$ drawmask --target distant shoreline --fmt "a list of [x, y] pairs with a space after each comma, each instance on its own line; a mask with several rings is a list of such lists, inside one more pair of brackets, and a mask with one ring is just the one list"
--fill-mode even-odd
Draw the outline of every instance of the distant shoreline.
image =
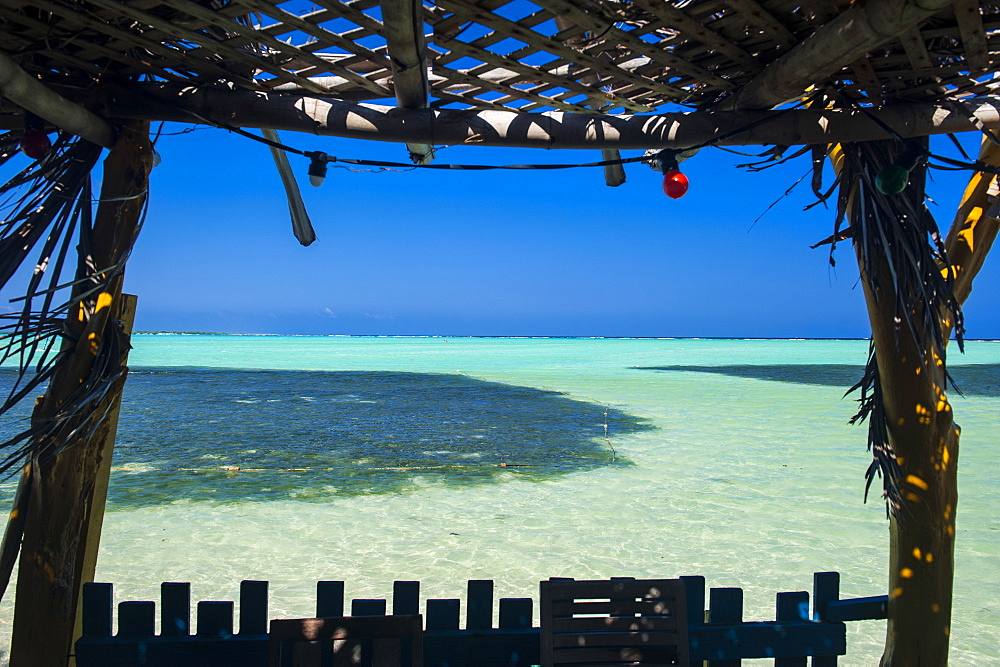
[[[869, 338], [853, 337], [765, 337], [743, 336], [608, 336], [530, 335], [459, 335], [437, 334], [289, 334], [214, 332], [205, 331], [134, 331], [132, 335], [153, 336], [207, 336], [250, 337], [298, 337], [321, 338], [376, 338], [481, 339], [517, 339], [557, 340], [561, 339], [572, 340], [710, 340], [729, 341], [733, 340], [766, 341], [865, 341]], [[998, 342], [1000, 339], [990, 338], [965, 338], [970, 342]]]

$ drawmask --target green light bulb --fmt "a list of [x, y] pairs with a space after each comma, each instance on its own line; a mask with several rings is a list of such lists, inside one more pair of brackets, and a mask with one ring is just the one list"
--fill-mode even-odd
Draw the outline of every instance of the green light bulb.
[[910, 171], [898, 164], [893, 164], [888, 166], [879, 172], [876, 177], [875, 182], [876, 187], [879, 192], [886, 195], [896, 195], [902, 192], [907, 186], [910, 174]]

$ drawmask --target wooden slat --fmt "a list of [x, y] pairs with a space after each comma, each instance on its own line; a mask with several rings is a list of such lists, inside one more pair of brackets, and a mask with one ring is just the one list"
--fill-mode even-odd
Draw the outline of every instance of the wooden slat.
[[635, 5], [657, 16], [666, 24], [679, 30], [687, 39], [696, 39], [706, 46], [721, 53], [738, 65], [744, 72], [754, 73], [760, 70], [762, 66], [753, 56], [687, 14], [684, 10], [677, 8], [670, 4], [652, 0], [632, 0]]
[[344, 615], [344, 593], [345, 585], [343, 581], [319, 581], [317, 584], [317, 606], [316, 611], [317, 617], [340, 617]]
[[596, 17], [584, 11], [580, 5], [564, 0], [534, 0], [536, 4], [545, 7], [555, 15], [565, 17], [581, 27], [599, 34], [603, 32], [610, 43], [622, 45], [631, 48], [634, 53], [639, 54], [646, 53], [651, 59], [671, 69], [674, 76], [687, 75], [695, 81], [714, 86], [722, 90], [730, 90], [734, 88], [734, 84], [665, 50], [650, 47], [650, 43], [633, 34], [607, 25], [607, 20]]
[[190, 584], [183, 582], [163, 582], [161, 586], [161, 600], [160, 609], [161, 613], [160, 632], [161, 636], [174, 637], [181, 637], [190, 635]]
[[[90, 0], [90, 3], [107, 11], [113, 16], [124, 16], [156, 28], [183, 40], [197, 44], [200, 49], [186, 49], [193, 58], [206, 61], [215, 53], [224, 55], [234, 61], [242, 64], [252, 73], [257, 69], [263, 70], [276, 77], [285, 81], [303, 81], [282, 68], [272, 65], [265, 59], [255, 57], [238, 48], [234, 48], [223, 42], [218, 42], [198, 32], [183, 29], [149, 13], [133, 9], [127, 5], [123, 5], [112, 0]], [[312, 87], [315, 92], [326, 92], [321, 88], [312, 86], [307, 81], [304, 86], [308, 88]], [[200, 50], [204, 50], [209, 58], [201, 58]]]
[[590, 632], [618, 631], [627, 632], [676, 632], [679, 624], [676, 616], [644, 616], [618, 617], [605, 615], [593, 617], [579, 616], [565, 617], [561, 616], [554, 610], [551, 619], [551, 626], [554, 632], [569, 632], [573, 631]]
[[466, 619], [466, 629], [473, 630], [492, 629], [494, 581], [490, 580], [469, 580], [467, 586]]
[[[79, 27], [102, 32], [118, 40], [129, 47], [145, 50], [162, 58], [164, 63], [168, 63], [177, 57], [177, 52], [159, 44], [143, 39], [135, 33], [119, 28], [113, 24], [89, 16], [79, 12], [74, 12], [69, 8], [48, 0], [32, 0], [33, 4], [44, 10], [65, 18], [69, 29]], [[186, 66], [197, 65], [206, 74], [213, 75], [224, 80], [232, 81], [244, 87], [253, 88], [252, 80], [225, 69], [210, 61], [200, 60], [196, 62], [185, 62]], [[131, 58], [125, 50], [119, 52], [112, 49], [101, 50], [120, 62], [128, 64], [140, 62]], [[149, 69], [157, 70], [154, 62]]]
[[[776, 594], [776, 621], [783, 622], [807, 622], [809, 618], [808, 608], [809, 600], [809, 593], [804, 592], [784, 592]], [[808, 662], [804, 652], [801, 657], [784, 657], [775, 659], [775, 667], [806, 667]]]
[[850, 69], [854, 74], [854, 78], [861, 86], [870, 100], [875, 104], [881, 104], [882, 100], [882, 89], [879, 77], [866, 55], [854, 61], [850, 65]]
[[199, 601], [197, 607], [197, 636], [229, 636], [233, 634], [234, 603], [230, 601]]
[[932, 66], [932, 61], [918, 27], [914, 27], [901, 34], [899, 38], [910, 63], [914, 69], [924, 68], [928, 68]]
[[642, 85], [648, 85], [662, 89], [665, 95], [676, 98], [685, 96], [677, 87], [653, 84], [635, 75], [610, 66], [591, 56], [575, 51], [555, 40], [528, 29], [500, 16], [489, 14], [459, 3], [455, 0], [439, 0], [438, 5], [456, 11], [466, 10], [469, 17], [486, 26], [526, 43], [531, 44], [549, 53], [566, 58], [568, 62], [578, 62], [585, 64], [599, 74], [610, 76]]
[[613, 598], [609, 600], [576, 600], [568, 601], [554, 598], [553, 605], [553, 613], [558, 616], [598, 614], [618, 616], [633, 616], [638, 615], [647, 616], [675, 614], [675, 599], [671, 597], [652, 600], [637, 600], [629, 598]]
[[154, 636], [155, 603], [151, 601], [124, 601], [118, 604], [118, 637], [145, 637], [150, 638]]
[[457, 599], [428, 599], [426, 602], [426, 629], [429, 631], [446, 631], [459, 629], [460, 601]]
[[[362, 659], [376, 666], [400, 665], [403, 652], [403, 639], [408, 642], [407, 651], [410, 665], [420, 667], [423, 663], [423, 625], [421, 615], [398, 616], [316, 618], [308, 619], [274, 619], [269, 624], [269, 657], [272, 665], [283, 664], [281, 657], [286, 644], [292, 644], [294, 652], [301, 656], [303, 650], [314, 654], [319, 653], [316, 643], [310, 648], [309, 642], [320, 642], [319, 646], [331, 645], [323, 640], [337, 640], [334, 650], [333, 665], [354, 664], [353, 657], [360, 654]], [[370, 646], [372, 653], [366, 656], [362, 652], [367, 653]], [[314, 659], [319, 659], [320, 655], [309, 655]]]
[[392, 611], [393, 615], [414, 615], [419, 613], [419, 604], [420, 600], [419, 595], [420, 585], [420, 581], [395, 581], [393, 588], [393, 602]]
[[740, 13], [750, 24], [759, 28], [764, 31], [783, 49], [791, 48], [797, 41], [794, 35], [774, 16], [768, 10], [755, 0], [725, 0], [727, 4]]
[[239, 633], [247, 635], [252, 634], [266, 634], [268, 627], [268, 581], [254, 581], [246, 580], [240, 583], [240, 614]]
[[351, 603], [351, 616], [385, 616], [387, 612], [387, 601], [384, 599], [353, 599]]
[[[813, 595], [813, 621], [824, 621], [828, 619], [828, 604], [839, 599], [839, 588], [840, 576], [838, 572], [818, 572], [814, 574]], [[838, 663], [838, 656], [814, 656], [812, 660], [812, 667], [836, 667]]]
[[[580, 83], [576, 80], [590, 75], [586, 69], [570, 75], [552, 73], [553, 69], [559, 68], [572, 60], [565, 61], [565, 63], [553, 62], [537, 67], [525, 64], [514, 58], [493, 53], [482, 47], [479, 39], [472, 43], [443, 38], [436, 38], [434, 43], [450, 51], [449, 57], [438, 58], [434, 64], [434, 72], [447, 77], [450, 70], [445, 67], [450, 58], [469, 57], [496, 68], [519, 73], [530, 79], [535, 80], [555, 86], [588, 95], [604, 97], [601, 91]], [[627, 100], [617, 100], [616, 102], [638, 112], [649, 110], [649, 107], [629, 104]], [[650, 82], [640, 77], [643, 86], [650, 87]], [[526, 58], [526, 53], [520, 56]], [[469, 72], [474, 74], [483, 72]]]
[[532, 626], [532, 616], [533, 600], [530, 598], [501, 598], [499, 602], [499, 628], [506, 629], [530, 629]]
[[[743, 622], [743, 590], [739, 588], [711, 588], [709, 596], [708, 622], [715, 624], [738, 624]], [[710, 662], [710, 667], [740, 667], [742, 661], [738, 659], [730, 660], [715, 660]]]
[[987, 49], [986, 35], [983, 24], [982, 15], [978, 0], [954, 0], [954, 11], [965, 53], [968, 67], [973, 73], [983, 72], [988, 68], [989, 60]]
[[583, 646], [594, 648], [603, 647], [638, 645], [646, 644], [651, 645], [677, 643], [677, 633], [675, 629], [671, 631], [661, 631], [657, 632], [643, 631], [573, 632], [575, 631], [556, 632], [553, 637], [553, 644], [556, 649], [563, 648], [577, 648]]
[[113, 615], [113, 587], [111, 583], [91, 583], [83, 584], [82, 595], [82, 633], [84, 637], [93, 638], [103, 638], [110, 637], [112, 633]]

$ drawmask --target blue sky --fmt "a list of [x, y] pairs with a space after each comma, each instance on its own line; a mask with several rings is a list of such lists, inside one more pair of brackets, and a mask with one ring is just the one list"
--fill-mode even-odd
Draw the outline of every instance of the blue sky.
[[[836, 269], [828, 266], [828, 250], [808, 247], [831, 233], [834, 211], [821, 206], [802, 212], [813, 200], [807, 180], [754, 224], [754, 220], [810, 167], [807, 156], [759, 174], [734, 167], [748, 159], [708, 148], [681, 166], [692, 182], [687, 197], [670, 201], [660, 190], [661, 176], [642, 164], [627, 166], [628, 182], [617, 188], [606, 188], [600, 168], [547, 171], [454, 171], [414, 170], [373, 173], [331, 168], [325, 186], [313, 189], [306, 180], [307, 159], [290, 155], [319, 239], [312, 247], [300, 247], [291, 232], [283, 191], [266, 146], [223, 130], [201, 129], [192, 133], [161, 137], [157, 146], [163, 162], [153, 171], [148, 218], [126, 273], [126, 289], [140, 296], [136, 327], [141, 330], [198, 330], [248, 333], [647, 336], [866, 337], [869, 332], [853, 254], [847, 243], [838, 249]], [[496, 164], [599, 161], [600, 152], [453, 147], [440, 151], [438, 162]], [[1000, 337], [997, 258], [987, 264], [966, 307], [969, 337]], [[407, 161], [403, 146], [283, 132], [286, 144], [343, 157]], [[930, 193], [940, 203], [933, 211], [943, 229], [949, 225], [967, 174], [935, 171]], [[934, 150], [955, 156], [945, 139]], [[978, 138], [967, 134], [966, 141], [974, 151]], [[167, 125], [164, 132], [176, 132], [185, 126]]]

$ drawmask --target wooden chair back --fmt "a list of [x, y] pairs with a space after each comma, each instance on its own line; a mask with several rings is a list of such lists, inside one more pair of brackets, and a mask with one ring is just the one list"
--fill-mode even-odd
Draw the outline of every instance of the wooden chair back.
[[556, 580], [541, 581], [540, 588], [541, 665], [545, 667], [556, 665], [688, 665], [689, 648], [685, 590], [681, 581], [674, 579], [641, 580], [629, 579], [594, 581]]
[[334, 667], [360, 665], [375, 667], [423, 667], [423, 626], [422, 615], [411, 615], [338, 617], [271, 620], [269, 630], [269, 667]]

